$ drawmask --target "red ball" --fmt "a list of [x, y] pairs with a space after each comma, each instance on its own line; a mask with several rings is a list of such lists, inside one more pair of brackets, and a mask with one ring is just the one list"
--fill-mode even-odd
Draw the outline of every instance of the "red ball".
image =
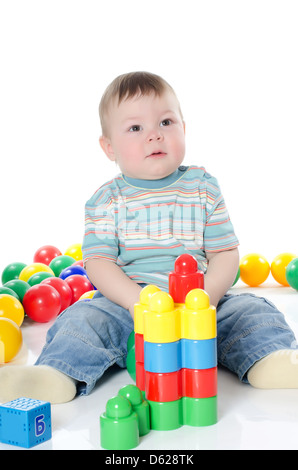
[[76, 274], [74, 275], [68, 276], [64, 281], [68, 284], [72, 291], [73, 296], [71, 304], [75, 303], [84, 293], [94, 289], [93, 285], [91, 283], [86, 277], [81, 275]]
[[78, 266], [84, 267], [84, 263], [83, 260], [80, 260], [76, 261], [74, 264], [73, 262], [73, 266], [77, 265]]
[[52, 277], [50, 278], [45, 279], [39, 284], [43, 284], [49, 285], [56, 289], [59, 294], [60, 294], [61, 302], [61, 308], [59, 314], [63, 311], [68, 307], [70, 306], [72, 299], [72, 291], [70, 287], [63, 279], [56, 277]]
[[39, 262], [47, 265], [56, 257], [62, 255], [61, 251], [56, 247], [51, 245], [47, 245], [40, 247], [35, 253], [33, 259], [34, 262]]
[[43, 323], [51, 320], [55, 318], [59, 314], [61, 307], [61, 299], [59, 294], [55, 288], [49, 285], [37, 284], [39, 285], [32, 286], [25, 294], [23, 300], [23, 306], [26, 313], [32, 320]]

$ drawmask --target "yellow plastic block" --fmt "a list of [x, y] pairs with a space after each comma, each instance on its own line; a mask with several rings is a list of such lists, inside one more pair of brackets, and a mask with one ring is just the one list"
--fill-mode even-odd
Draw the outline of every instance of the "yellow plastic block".
[[139, 303], [135, 304], [134, 309], [134, 329], [135, 333], [142, 334], [143, 334], [144, 331], [143, 326], [143, 320], [144, 314], [147, 310], [148, 312], [149, 305], [149, 301], [152, 295], [157, 292], [160, 292], [160, 290], [157, 286], [153, 285], [147, 285], [141, 290]]
[[181, 314], [181, 338], [196, 340], [209, 339], [217, 337], [216, 310], [215, 306], [210, 306], [210, 302], [208, 294], [203, 289], [192, 289], [187, 295], [185, 299], [185, 308], [180, 310]]
[[159, 343], [165, 343], [177, 341], [181, 338], [180, 331], [180, 310], [175, 307], [172, 297], [166, 292], [161, 291], [155, 293], [150, 297], [149, 304], [149, 310], [144, 312], [144, 341]]

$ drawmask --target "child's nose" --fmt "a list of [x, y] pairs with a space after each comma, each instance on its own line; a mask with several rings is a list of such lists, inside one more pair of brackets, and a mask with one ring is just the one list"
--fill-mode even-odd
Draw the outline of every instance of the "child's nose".
[[158, 130], [154, 130], [149, 133], [147, 139], [148, 142], [156, 141], [160, 141], [164, 138], [163, 137], [162, 133]]

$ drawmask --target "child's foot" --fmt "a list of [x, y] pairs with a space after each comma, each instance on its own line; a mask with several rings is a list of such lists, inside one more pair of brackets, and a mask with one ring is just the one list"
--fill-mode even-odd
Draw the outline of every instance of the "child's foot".
[[74, 398], [76, 394], [76, 381], [57, 370], [48, 366], [40, 365], [38, 366], [7, 366], [0, 368], [0, 402], [4, 403], [20, 397], [25, 397], [49, 402], [53, 404], [68, 402]]
[[284, 350], [279, 350], [272, 353], [255, 363], [248, 372], [248, 380], [251, 385], [257, 388], [265, 389], [290, 388], [298, 388], [298, 349], [286, 349]]

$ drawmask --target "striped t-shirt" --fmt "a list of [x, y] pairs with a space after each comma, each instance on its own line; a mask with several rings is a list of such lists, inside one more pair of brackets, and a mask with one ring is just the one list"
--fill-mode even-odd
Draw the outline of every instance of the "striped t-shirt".
[[227, 250], [237, 247], [238, 243], [223, 197], [216, 179], [206, 172], [203, 167], [191, 166], [182, 166], [170, 175], [160, 180], [137, 180], [120, 174], [100, 187], [85, 205], [85, 234], [82, 248], [84, 263], [93, 258], [100, 258], [117, 263], [129, 277], [139, 283], [154, 284], [165, 290], [168, 290], [168, 273], [173, 271], [176, 258], [183, 253], [189, 253], [197, 259], [199, 268], [206, 272], [207, 268], [206, 253]]

